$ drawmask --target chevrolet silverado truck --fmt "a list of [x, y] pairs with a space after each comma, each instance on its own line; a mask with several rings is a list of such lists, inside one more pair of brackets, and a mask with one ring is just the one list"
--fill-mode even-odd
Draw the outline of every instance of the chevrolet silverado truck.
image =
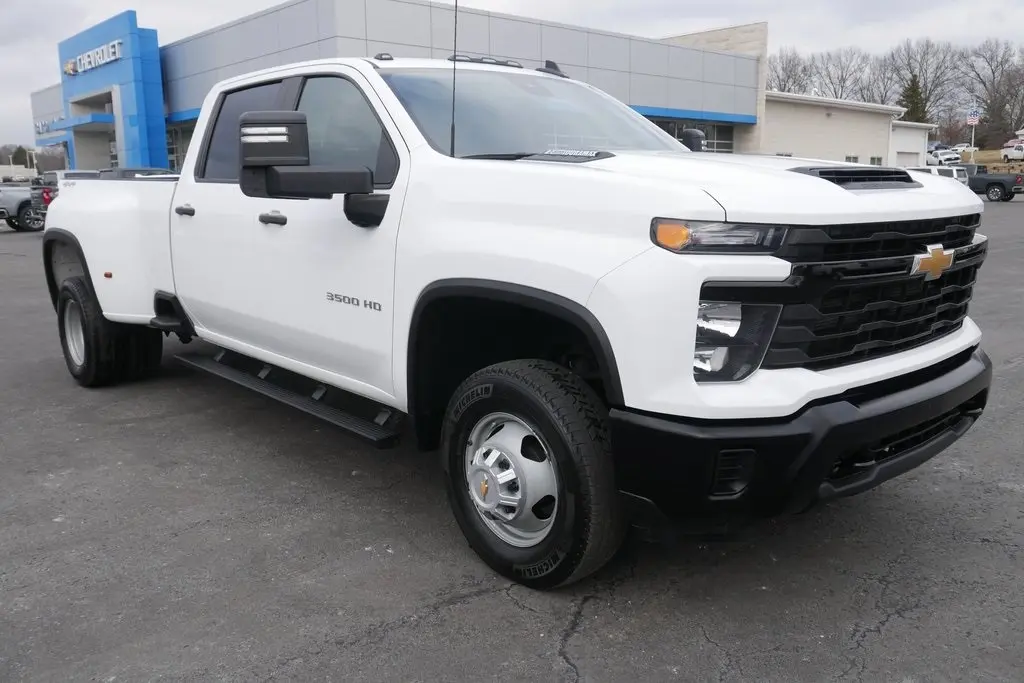
[[966, 170], [968, 186], [976, 193], [984, 195], [992, 202], [1000, 201], [1005, 202], [1013, 200], [1016, 195], [1024, 192], [1024, 175], [1017, 173], [990, 173], [987, 166], [976, 164], [962, 164], [957, 167]]
[[454, 517], [471, 547], [494, 571], [539, 590], [574, 582], [596, 571], [615, 553], [630, 525], [649, 528], [709, 517], [735, 519], [799, 512], [821, 501], [859, 493], [921, 465], [966, 434], [986, 405], [992, 370], [967, 307], [986, 253], [980, 198], [949, 180], [895, 169], [790, 158], [694, 152], [619, 101], [548, 64], [539, 70], [487, 59], [414, 60], [380, 57], [319, 60], [259, 71], [219, 82], [206, 97], [179, 177], [65, 181], [49, 208], [42, 259], [67, 368], [79, 385], [94, 387], [152, 376], [160, 367], [164, 337], [201, 341], [179, 360], [321, 418], [382, 447], [407, 434], [426, 452], [437, 451]]
[[34, 210], [32, 204], [32, 187], [27, 184], [5, 184], [0, 185], [0, 216], [12, 230], [22, 232], [43, 230], [43, 217]]

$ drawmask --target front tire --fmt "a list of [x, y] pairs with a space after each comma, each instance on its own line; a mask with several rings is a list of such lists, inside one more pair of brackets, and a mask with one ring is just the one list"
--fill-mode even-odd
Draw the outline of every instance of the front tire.
[[986, 190], [986, 195], [989, 201], [995, 202], [1002, 201], [1005, 195], [1003, 188], [998, 185], [990, 185]]
[[519, 360], [495, 364], [472, 375], [455, 391], [446, 411], [442, 451], [450, 503], [457, 521], [472, 548], [488, 566], [505, 577], [534, 589], [548, 589], [577, 582], [600, 569], [620, 548], [626, 529], [614, 473], [614, 464], [607, 424], [607, 410], [593, 390], [571, 371], [544, 360]]
[[162, 357], [162, 333], [155, 329], [111, 322], [104, 317], [98, 302], [85, 279], [81, 277], [70, 277], [62, 283], [58, 297], [58, 325], [65, 362], [72, 377], [82, 386], [92, 388], [110, 385], [125, 380], [131, 381], [152, 376], [159, 369]]

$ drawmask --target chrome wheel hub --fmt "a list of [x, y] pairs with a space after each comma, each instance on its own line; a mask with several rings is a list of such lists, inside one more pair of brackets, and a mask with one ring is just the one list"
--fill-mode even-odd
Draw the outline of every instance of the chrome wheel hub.
[[64, 334], [68, 352], [76, 366], [84, 365], [85, 357], [84, 325], [81, 307], [76, 301], [72, 300], [66, 304], [64, 311]]
[[532, 547], [546, 538], [553, 524], [559, 496], [556, 466], [548, 449], [534, 431], [520, 419], [510, 414], [496, 413], [482, 418], [472, 429], [466, 449], [466, 479], [470, 496], [478, 513], [489, 529], [501, 540], [516, 547]]

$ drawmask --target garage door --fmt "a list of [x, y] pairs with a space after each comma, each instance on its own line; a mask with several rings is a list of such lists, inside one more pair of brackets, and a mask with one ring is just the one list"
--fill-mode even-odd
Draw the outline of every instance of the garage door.
[[919, 154], [912, 152], [897, 152], [897, 166], [903, 167], [908, 166], [916, 166], [921, 164]]

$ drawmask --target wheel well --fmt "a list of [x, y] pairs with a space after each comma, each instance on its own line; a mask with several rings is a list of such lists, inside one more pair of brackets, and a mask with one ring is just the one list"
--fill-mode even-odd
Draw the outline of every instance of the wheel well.
[[425, 292], [413, 314], [407, 365], [409, 408], [419, 448], [433, 450], [439, 445], [444, 414], [452, 393], [463, 380], [475, 371], [501, 361], [528, 358], [548, 360], [570, 368], [588, 383], [609, 406], [622, 404], [621, 387], [613, 355], [605, 333], [593, 315], [577, 303], [543, 292], [496, 283], [492, 285], [452, 285]]
[[43, 250], [44, 254], [44, 269], [52, 304], [56, 311], [60, 285], [68, 278], [78, 276], [83, 276], [90, 287], [92, 286], [87, 264], [78, 242], [73, 235], [61, 230], [49, 230], [44, 238]]

